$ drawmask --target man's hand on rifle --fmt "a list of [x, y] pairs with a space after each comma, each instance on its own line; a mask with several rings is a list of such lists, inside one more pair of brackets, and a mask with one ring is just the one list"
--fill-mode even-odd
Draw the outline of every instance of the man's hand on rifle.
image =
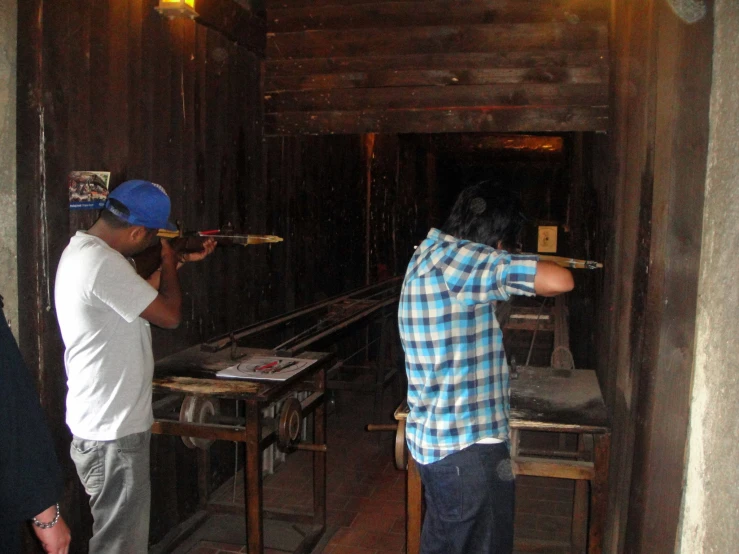
[[[174, 250], [168, 240], [161, 239], [160, 264], [165, 263], [165, 257], [173, 257], [176, 262], [176, 268], [179, 269], [184, 263], [198, 261], [202, 260], [213, 252], [217, 244], [214, 239], [208, 239], [203, 242], [203, 247], [200, 251], [194, 252], [178, 252]], [[159, 291], [160, 286], [161, 272], [161, 264], [159, 270], [155, 271], [146, 279], [149, 284]]]
[[208, 239], [203, 242], [202, 250], [195, 252], [178, 252], [178, 261], [181, 263], [201, 261], [208, 256], [215, 250], [217, 243], [215, 239]]

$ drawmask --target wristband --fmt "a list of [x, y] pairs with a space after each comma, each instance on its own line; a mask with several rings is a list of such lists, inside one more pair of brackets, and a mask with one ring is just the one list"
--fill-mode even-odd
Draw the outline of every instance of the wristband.
[[42, 529], [48, 529], [53, 527], [57, 524], [60, 517], [60, 510], [58, 502], [55, 506], [56, 508], [56, 514], [53, 520], [47, 523], [39, 521], [36, 517], [32, 518], [32, 523], [36, 526]]

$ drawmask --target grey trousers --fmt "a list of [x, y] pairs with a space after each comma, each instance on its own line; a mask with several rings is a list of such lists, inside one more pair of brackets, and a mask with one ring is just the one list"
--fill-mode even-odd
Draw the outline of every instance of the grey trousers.
[[150, 476], [150, 431], [125, 436], [113, 441], [99, 441], [82, 439], [74, 435], [70, 450], [71, 456], [76, 466], [78, 475], [90, 499], [93, 518], [93, 535], [89, 543], [89, 554], [145, 554], [148, 549], [148, 539], [151, 495]]

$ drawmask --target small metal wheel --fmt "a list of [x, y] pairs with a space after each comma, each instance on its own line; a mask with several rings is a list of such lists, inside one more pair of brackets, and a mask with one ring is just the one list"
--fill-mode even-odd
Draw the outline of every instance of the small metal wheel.
[[[208, 423], [216, 419], [219, 414], [219, 406], [218, 401], [201, 395], [189, 395], [184, 398], [180, 411], [179, 418], [180, 423]], [[209, 439], [182, 436], [182, 442], [189, 448], [198, 448], [207, 450], [214, 441]]]
[[405, 436], [406, 421], [403, 419], [398, 421], [395, 442], [395, 465], [398, 470], [407, 470], [407, 452]]
[[277, 441], [280, 449], [287, 450], [295, 446], [300, 439], [302, 416], [302, 407], [300, 402], [295, 398], [288, 398], [283, 403], [280, 412], [278, 426]]

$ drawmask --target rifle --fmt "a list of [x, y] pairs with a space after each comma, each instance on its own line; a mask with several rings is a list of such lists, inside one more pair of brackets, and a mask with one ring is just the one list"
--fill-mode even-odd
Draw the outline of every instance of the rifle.
[[[199, 252], [202, 248], [204, 241], [214, 239], [218, 246], [231, 246], [238, 245], [245, 246], [259, 244], [268, 244], [282, 242], [283, 238], [272, 235], [248, 235], [235, 234], [230, 226], [220, 230], [197, 231], [187, 233], [159, 229], [157, 233], [158, 237], [170, 240], [170, 244], [176, 253], [186, 253]], [[161, 257], [161, 241], [132, 257], [137, 272], [142, 278], [147, 279], [155, 272], [160, 265]]]
[[604, 267], [602, 263], [590, 260], [585, 260], [549, 255], [539, 255], [540, 261], [549, 261], [555, 263], [560, 266], [571, 269], [599, 269]]

